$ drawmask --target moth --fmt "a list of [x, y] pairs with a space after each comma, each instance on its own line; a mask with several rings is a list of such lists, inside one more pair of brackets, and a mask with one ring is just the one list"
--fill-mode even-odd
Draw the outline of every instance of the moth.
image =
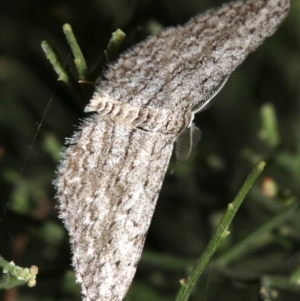
[[[73, 264], [76, 273], [76, 277], [82, 288], [83, 300], [104, 301], [123, 299], [133, 279], [162, 184], [169, 162], [175, 142], [179, 143], [176, 153], [179, 161], [185, 160], [199, 137], [197, 129], [193, 124], [194, 114], [202, 110], [223, 85], [228, 77], [238, 65], [268, 37], [273, 34], [288, 13], [289, 0], [247, 0], [228, 3], [217, 9], [213, 9], [193, 18], [182, 27], [169, 28], [139, 44], [121, 56], [107, 71], [104, 79], [98, 85], [90, 102], [84, 111], [95, 113], [86, 119], [72, 138], [67, 141], [69, 145], [64, 151], [62, 160], [58, 170], [55, 184], [60, 205], [60, 216], [69, 232], [73, 254]], [[186, 141], [183, 147], [182, 140]]]

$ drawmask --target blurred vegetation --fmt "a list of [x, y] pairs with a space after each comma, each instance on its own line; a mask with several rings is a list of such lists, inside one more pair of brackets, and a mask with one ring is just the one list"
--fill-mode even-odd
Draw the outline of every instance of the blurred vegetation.
[[[244, 300], [300, 300], [300, 214], [295, 207], [289, 212], [291, 204], [300, 200], [300, 0], [293, 0], [290, 14], [275, 35], [269, 39], [234, 72], [225, 87], [208, 110], [196, 116], [196, 123], [202, 130], [202, 139], [190, 158], [166, 176], [146, 242], [145, 249], [127, 300], [173, 300], [179, 287], [179, 279], [184, 278], [207, 244], [222, 214], [237, 192], [254, 164], [261, 159], [267, 162], [266, 170], [253, 187], [231, 226], [231, 234], [223, 243], [211, 264], [201, 278], [190, 300]], [[81, 94], [75, 89], [57, 81], [57, 77], [39, 45], [46, 39], [54, 45], [64, 63], [77, 80], [72, 56], [62, 31], [62, 24], [70, 23], [92, 74], [88, 80], [94, 81], [101, 73], [94, 67], [105, 60], [104, 51], [114, 31], [120, 27], [126, 34], [120, 53], [159, 28], [183, 23], [196, 14], [225, 2], [220, 0], [143, 0], [119, 0], [61, 1], [13, 0], [0, 2], [0, 165], [0, 255], [20, 266], [38, 265], [37, 285], [33, 288], [21, 286], [0, 292], [0, 300], [44, 301], [80, 300], [80, 289], [75, 283], [70, 261], [71, 256], [67, 233], [57, 215], [55, 193], [52, 184], [64, 139], [71, 136], [83, 115], [83, 108], [93, 92], [93, 86], [83, 85]], [[171, 168], [176, 163], [172, 159]]]

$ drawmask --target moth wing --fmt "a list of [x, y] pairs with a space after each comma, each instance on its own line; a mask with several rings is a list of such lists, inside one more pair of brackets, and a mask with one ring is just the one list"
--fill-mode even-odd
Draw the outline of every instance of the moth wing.
[[117, 63], [111, 66], [106, 75], [108, 81], [103, 81], [99, 87], [96, 93], [106, 93], [116, 100], [121, 101], [125, 100], [129, 103], [140, 107], [149, 105], [155, 107], [165, 106], [172, 110], [180, 110], [183, 99], [188, 95], [194, 107], [200, 102], [227, 77], [244, 61], [247, 56], [263, 43], [266, 38], [272, 35], [286, 16], [290, 5], [289, 0], [249, 0], [228, 3], [217, 9], [209, 10], [193, 18], [182, 27], [169, 28], [139, 44], [125, 54], [121, 55]]
[[119, 123], [115, 123], [95, 117], [86, 122], [70, 141], [73, 145], [66, 150], [63, 159], [56, 184], [58, 191], [57, 195], [60, 201], [60, 215], [69, 231], [73, 252], [73, 263], [76, 273], [77, 280], [81, 285], [85, 300], [119, 300], [123, 299], [134, 276], [157, 200], [173, 148], [174, 137], [162, 134], [132, 129]]

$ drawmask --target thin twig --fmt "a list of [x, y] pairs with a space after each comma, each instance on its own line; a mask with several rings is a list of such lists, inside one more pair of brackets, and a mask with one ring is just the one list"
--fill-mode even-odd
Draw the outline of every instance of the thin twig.
[[74, 56], [74, 63], [75, 63], [78, 74], [80, 80], [85, 80], [88, 73], [88, 71], [86, 63], [84, 57], [82, 53], [75, 37], [73, 33], [72, 28], [70, 24], [64, 24], [63, 26], [63, 30], [72, 52]]
[[254, 168], [246, 180], [233, 202], [228, 205], [227, 209], [216, 230], [206, 249], [197, 262], [187, 279], [180, 280], [181, 286], [175, 300], [178, 301], [187, 301], [199, 277], [208, 263], [215, 252], [218, 248], [225, 237], [229, 235], [229, 231], [227, 230], [233, 219], [236, 213], [243, 201], [246, 195], [257, 178], [263, 170], [266, 163], [260, 160]]
[[15, 265], [13, 261], [9, 262], [5, 260], [1, 255], [0, 257], [0, 267], [2, 267], [4, 275], [5, 274], [7, 274], [7, 277], [3, 277], [1, 281], [0, 282], [0, 288], [7, 289], [13, 286], [20, 285], [21, 281], [25, 281], [29, 287], [32, 287], [36, 285], [36, 276], [38, 273], [38, 267], [36, 266], [32, 266], [28, 269], [29, 268], [23, 268]]

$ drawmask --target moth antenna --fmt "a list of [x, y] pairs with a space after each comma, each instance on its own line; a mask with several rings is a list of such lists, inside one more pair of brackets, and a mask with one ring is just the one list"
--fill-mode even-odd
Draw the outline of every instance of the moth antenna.
[[210, 102], [222, 89], [225, 85], [230, 75], [226, 77], [218, 84], [218, 85], [207, 94], [203, 100], [192, 107], [192, 112], [195, 113], [202, 111], [207, 108]]

